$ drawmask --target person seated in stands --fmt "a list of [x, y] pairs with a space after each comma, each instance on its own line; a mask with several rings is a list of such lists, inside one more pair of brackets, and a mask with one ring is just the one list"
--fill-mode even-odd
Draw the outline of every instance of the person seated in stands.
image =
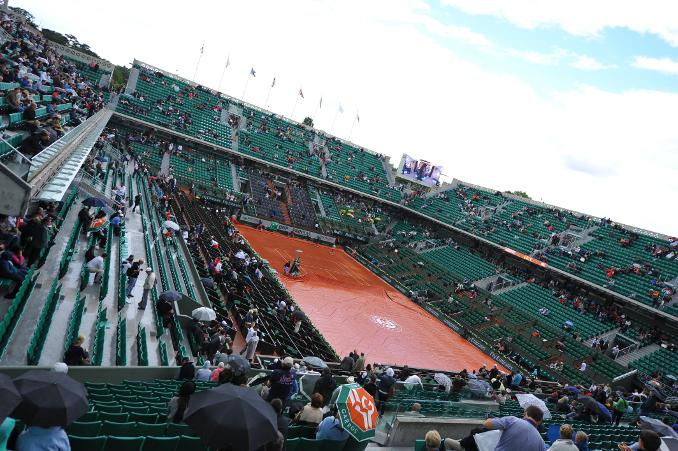
[[556, 451], [578, 451], [577, 447], [572, 440], [574, 433], [572, 426], [568, 424], [561, 424], [559, 432], [559, 439], [555, 440], [552, 444], [549, 450]]
[[622, 451], [656, 451], [660, 450], [662, 443], [661, 438], [658, 433], [649, 429], [643, 429], [640, 433], [638, 442], [628, 445], [624, 443], [619, 444], [619, 449]]
[[27, 273], [27, 269], [24, 267], [16, 267], [12, 261], [12, 253], [9, 251], [3, 251], [0, 255], [0, 277], [12, 280], [15, 282], [14, 289], [5, 296], [7, 298], [12, 299], [16, 296]]
[[29, 137], [23, 141], [21, 145], [19, 150], [25, 155], [29, 156], [33, 156], [37, 154], [46, 148], [51, 143], [49, 134], [46, 130], [42, 129], [43, 130], [37, 130], [31, 133]]
[[539, 313], [544, 316], [548, 316], [550, 313], [549, 309], [545, 307], [543, 307], [539, 309]]
[[25, 128], [30, 132], [36, 131], [41, 124], [37, 118], [37, 106], [34, 102], [30, 102], [27, 106], [22, 113], [22, 118], [25, 124]]
[[90, 358], [88, 352], [84, 349], [83, 344], [86, 338], [82, 335], [79, 335], [73, 343], [69, 347], [65, 354], [64, 363], [69, 366], [77, 366], [90, 365]]
[[66, 133], [62, 125], [61, 120], [61, 116], [57, 114], [52, 114], [45, 124], [45, 129], [50, 133], [50, 137], [52, 141], [54, 141], [61, 137]]
[[302, 410], [296, 415], [294, 420], [297, 423], [313, 425], [317, 425], [323, 420], [323, 405], [324, 399], [322, 395], [318, 393], [314, 393], [311, 398], [310, 402], [304, 406]]
[[20, 87], [16, 87], [7, 94], [6, 99], [8, 105], [11, 112], [23, 112], [26, 107], [23, 101], [24, 99], [22, 91]]
[[328, 416], [320, 422], [316, 435], [316, 440], [320, 440], [343, 441], [349, 439], [349, 433], [342, 427], [340, 419], [338, 417], [338, 410], [335, 405], [333, 405]]

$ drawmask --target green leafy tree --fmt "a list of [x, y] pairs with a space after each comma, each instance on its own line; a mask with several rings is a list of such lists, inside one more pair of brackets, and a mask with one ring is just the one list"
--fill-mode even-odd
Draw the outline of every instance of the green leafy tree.
[[10, 6], [10, 9], [24, 18], [28, 24], [36, 28], [37, 28], [37, 26], [34, 22], [35, 18], [31, 13], [26, 10], [22, 8]]
[[314, 124], [313, 119], [310, 117], [305, 117], [302, 123], [302, 124], [307, 126], [313, 128]]
[[532, 199], [531, 198], [526, 192], [522, 191], [512, 191], [514, 192], [508, 191], [508, 194], [512, 194], [516, 196], [528, 199]]
[[116, 65], [114, 69], [113, 74], [111, 85], [112, 89], [116, 90], [126, 85], [130, 72], [130, 68], [124, 66], [120, 66]]

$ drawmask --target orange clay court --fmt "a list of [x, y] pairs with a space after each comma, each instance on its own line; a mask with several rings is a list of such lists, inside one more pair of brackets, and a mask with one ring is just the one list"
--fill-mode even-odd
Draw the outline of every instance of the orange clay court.
[[483, 364], [491, 365], [496, 363], [489, 357], [359, 263], [341, 249], [336, 249], [295, 238], [290, 238], [276, 232], [258, 231], [253, 228], [240, 225], [239, 230], [255, 250], [281, 274], [283, 264], [299, 254], [303, 276], [297, 280], [286, 277], [280, 278], [296, 301], [341, 357], [345, 356], [354, 349], [365, 353], [367, 361], [453, 371], [465, 368], [478, 368]]

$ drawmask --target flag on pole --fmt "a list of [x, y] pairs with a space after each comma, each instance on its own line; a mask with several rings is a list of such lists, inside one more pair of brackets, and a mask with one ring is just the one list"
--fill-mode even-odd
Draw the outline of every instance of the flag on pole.
[[301, 90], [300, 88], [299, 93], [298, 95], [303, 99], [304, 97], [302, 89]]
[[271, 86], [271, 88], [275, 86], [276, 80], [276, 79], [274, 76]]
[[225, 67], [225, 69], [229, 67], [230, 65], [230, 55], [228, 55], [227, 60]]
[[322, 97], [320, 98], [319, 107], [322, 108], [322, 99], [323, 101]]
[[343, 108], [341, 104], [340, 103], [338, 110], [338, 112], [343, 114]]
[[250, 73], [251, 76], [256, 77], [256, 73], [254, 68], [252, 66]]
[[204, 43], [201, 47], [200, 51], [201, 55], [203, 54], [204, 50]]
[[360, 122], [360, 118], [358, 113], [356, 113], [356, 118], [357, 122]]

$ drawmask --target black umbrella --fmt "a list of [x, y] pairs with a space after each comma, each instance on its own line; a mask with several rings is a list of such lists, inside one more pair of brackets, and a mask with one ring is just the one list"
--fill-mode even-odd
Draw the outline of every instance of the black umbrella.
[[251, 367], [249, 362], [241, 355], [237, 354], [231, 354], [227, 359], [226, 363], [231, 369], [235, 375], [243, 375], [248, 373]]
[[214, 280], [210, 277], [205, 277], [200, 279], [204, 287], [207, 288], [213, 289], [214, 287]]
[[5, 374], [0, 373], [0, 424], [20, 403], [22, 398], [11, 378]]
[[306, 314], [302, 311], [298, 309], [293, 312], [292, 311], [292, 316], [295, 321], [299, 321], [304, 319], [305, 317], [306, 319]]
[[176, 291], [170, 290], [172, 291], [166, 291], [160, 294], [158, 299], [161, 301], [172, 303], [177, 302], [184, 296], [183, 294]]
[[82, 203], [87, 206], [92, 207], [106, 207], [107, 203], [103, 199], [94, 197], [89, 197], [91, 198], [84, 199]]
[[64, 373], [39, 370], [33, 370], [25, 373], [14, 380], [17, 389], [23, 399], [12, 415], [30, 425], [43, 427], [62, 426], [67, 426], [72, 423], [87, 412], [89, 408], [85, 386]]
[[254, 389], [229, 384], [223, 384], [216, 388], [199, 392], [192, 396], [183, 419], [202, 439], [209, 447], [239, 450], [255, 450], [277, 439], [278, 435], [276, 414], [270, 405], [260, 397]]

